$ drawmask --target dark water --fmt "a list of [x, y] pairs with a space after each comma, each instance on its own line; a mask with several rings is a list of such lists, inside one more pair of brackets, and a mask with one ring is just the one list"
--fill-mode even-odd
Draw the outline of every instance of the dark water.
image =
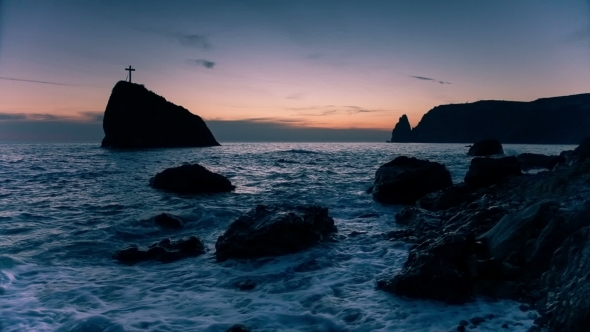
[[[496, 331], [503, 322], [523, 323], [511, 329], [524, 331], [533, 322], [511, 301], [490, 302], [482, 299], [462, 307], [449, 306], [434, 302], [403, 299], [374, 289], [376, 279], [398, 270], [407, 257], [407, 244], [387, 242], [379, 235], [395, 228], [393, 217], [399, 207], [376, 204], [365, 191], [371, 185], [376, 167], [399, 155], [409, 155], [445, 163], [456, 183], [462, 179], [470, 161], [462, 144], [306, 143], [251, 143], [199, 149], [171, 149], [125, 152], [104, 150], [93, 144], [0, 145], [0, 331], [223, 331], [233, 324], [242, 323], [258, 331], [445, 331], [454, 327], [459, 320], [493, 312], [498, 318], [480, 326], [479, 331]], [[216, 263], [213, 256], [215, 240], [236, 217], [257, 205], [276, 202], [311, 203], [328, 206], [341, 235], [359, 231], [361, 235], [347, 237], [337, 243], [326, 243], [297, 254], [274, 258]], [[155, 191], [148, 186], [149, 177], [162, 170], [186, 162], [196, 162], [228, 177], [238, 188], [232, 194], [182, 196]], [[112, 252], [134, 243], [145, 246], [167, 237], [178, 238], [190, 235], [203, 239], [209, 250], [208, 254], [167, 264], [151, 262], [130, 266], [121, 265], [111, 259]], [[187, 222], [183, 230], [163, 231], [146, 219], [163, 212], [179, 215]], [[554, 154], [573, 146], [506, 145], [507, 154], [530, 152]], [[239, 291], [234, 284], [247, 278], [255, 280], [258, 285], [253, 291]]]

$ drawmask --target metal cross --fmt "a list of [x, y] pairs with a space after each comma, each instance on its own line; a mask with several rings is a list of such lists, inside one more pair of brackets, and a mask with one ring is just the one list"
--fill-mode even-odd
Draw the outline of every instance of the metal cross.
[[127, 71], [129, 71], [129, 83], [131, 83], [132, 73], [132, 71], [135, 71], [135, 69], [131, 67], [131, 66], [130, 64], [129, 68], [124, 69]]

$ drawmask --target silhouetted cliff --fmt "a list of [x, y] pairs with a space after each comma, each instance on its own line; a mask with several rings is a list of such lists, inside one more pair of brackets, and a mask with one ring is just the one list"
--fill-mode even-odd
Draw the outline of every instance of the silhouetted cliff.
[[111, 148], [142, 148], [165, 147], [196, 147], [215, 146], [219, 145], [203, 120], [198, 116], [191, 113], [186, 109], [169, 102], [164, 98], [148, 90], [142, 85], [121, 81], [114, 86], [104, 114], [103, 125], [105, 136], [102, 142], [102, 147]]
[[480, 101], [472, 103], [443, 105], [434, 108], [424, 115], [418, 125], [408, 134], [403, 116], [392, 132], [391, 142], [469, 143], [489, 138], [495, 138], [504, 143], [541, 144], [577, 144], [590, 134], [590, 93], [569, 96], [539, 99], [531, 102], [493, 101]]

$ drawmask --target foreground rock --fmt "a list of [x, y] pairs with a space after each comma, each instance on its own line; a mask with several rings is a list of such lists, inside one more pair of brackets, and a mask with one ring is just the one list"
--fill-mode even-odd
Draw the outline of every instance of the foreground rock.
[[203, 120], [182, 107], [169, 102], [165, 99], [148, 90], [142, 85], [121, 81], [114, 86], [104, 114], [103, 125], [105, 136], [102, 142], [102, 147], [109, 148], [145, 148], [168, 147], [203, 147], [219, 145]]
[[486, 156], [499, 155], [504, 154], [503, 148], [499, 140], [493, 139], [487, 139], [485, 140], [479, 141], [473, 144], [470, 148], [467, 154], [470, 156]]
[[521, 171], [526, 171], [536, 169], [541, 169], [552, 170], [557, 164], [566, 162], [566, 158], [563, 156], [549, 156], [541, 154], [528, 153], [519, 154], [516, 158], [519, 162], [521, 166]]
[[259, 205], [231, 223], [223, 235], [219, 237], [215, 246], [216, 250], [215, 254], [218, 261], [222, 261], [232, 258], [253, 258], [267, 256], [275, 256], [293, 253], [307, 248], [327, 238], [337, 231], [333, 220], [328, 214], [328, 209], [316, 206]]
[[543, 283], [547, 297], [547, 310], [550, 314], [547, 323], [554, 331], [571, 331], [575, 332], [590, 331], [590, 282], [589, 278], [590, 274], [590, 226], [581, 229], [568, 238], [563, 244], [553, 255], [550, 270], [543, 275]]
[[227, 178], [219, 174], [212, 172], [197, 164], [189, 164], [173, 168], [170, 168], [156, 174], [150, 181], [150, 185], [154, 188], [182, 194], [207, 193], [229, 192], [236, 189]]
[[165, 239], [157, 243], [152, 244], [145, 250], [141, 250], [135, 245], [116, 252], [113, 256], [114, 259], [127, 264], [132, 264], [149, 260], [155, 260], [165, 263], [175, 261], [187, 257], [194, 257], [205, 253], [205, 247], [202, 241], [196, 237], [192, 236], [188, 238], [176, 241], [172, 241], [169, 239]]
[[514, 155], [509, 157], [497, 158], [476, 158], [472, 159], [469, 169], [464, 179], [465, 183], [476, 188], [496, 184], [508, 177], [522, 175], [520, 164]]
[[412, 204], [425, 195], [432, 192], [452, 186], [451, 175], [444, 165], [426, 160], [421, 160], [411, 157], [400, 156], [389, 162], [383, 165], [376, 171], [374, 185], [372, 192], [374, 199], [379, 202], [393, 204]]

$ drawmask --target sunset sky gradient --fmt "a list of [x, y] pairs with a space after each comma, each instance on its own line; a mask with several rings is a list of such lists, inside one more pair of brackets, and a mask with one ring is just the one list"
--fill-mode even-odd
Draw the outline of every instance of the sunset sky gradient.
[[414, 1], [136, 1], [92, 0], [82, 1], [0, 0], [0, 141], [24, 140], [57, 123], [68, 124], [69, 132], [89, 133], [87, 126], [100, 123], [111, 89], [117, 81], [127, 78], [124, 68], [132, 64], [134, 81], [201, 116], [209, 123], [215, 135], [222, 137], [241, 124], [246, 128], [281, 128], [306, 127], [341, 129], [349, 128], [378, 133], [367, 140], [384, 140], [402, 114], [407, 114], [412, 125], [416, 125], [423, 114], [436, 105], [491, 99], [531, 101], [538, 98], [590, 92], [590, 5], [584, 0]]

